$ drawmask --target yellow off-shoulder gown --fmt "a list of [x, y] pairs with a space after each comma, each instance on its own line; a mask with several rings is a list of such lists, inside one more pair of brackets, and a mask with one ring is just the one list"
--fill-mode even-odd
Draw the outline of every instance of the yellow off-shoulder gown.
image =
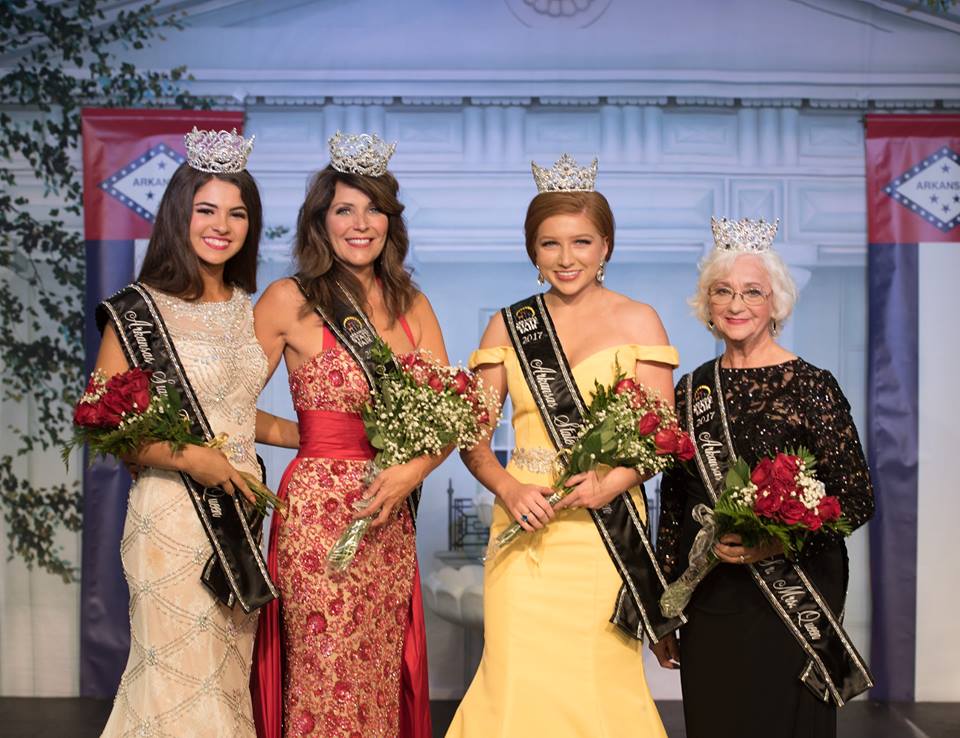
[[[484, 586], [484, 650], [481, 663], [446, 735], [450, 738], [661, 738], [667, 737], [644, 677], [642, 644], [622, 634], [610, 621], [621, 581], [587, 510], [562, 511], [542, 532], [524, 535], [486, 564]], [[470, 366], [503, 363], [506, 370], [517, 449], [553, 449], [512, 347], [479, 349], [470, 356]], [[617, 362], [630, 375], [639, 359], [678, 366], [678, 353], [672, 346], [646, 346], [627, 344], [598, 351], [571, 368], [581, 394], [589, 403], [595, 380], [607, 385], [614, 380]], [[552, 475], [523, 469], [512, 460], [506, 470], [521, 482], [548, 486], [554, 481]], [[498, 500], [494, 508], [490, 537], [498, 535], [513, 520]], [[640, 489], [631, 492], [639, 501]]]

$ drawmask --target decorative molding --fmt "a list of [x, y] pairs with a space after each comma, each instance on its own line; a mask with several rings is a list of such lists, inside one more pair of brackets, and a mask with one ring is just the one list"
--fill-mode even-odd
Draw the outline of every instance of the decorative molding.
[[692, 97], [678, 96], [675, 100], [677, 105], [684, 106], [732, 106], [736, 103], [736, 98], [728, 97], [704, 97], [706, 96]]
[[741, 98], [740, 103], [743, 107], [758, 108], [766, 107], [777, 108], [786, 107], [797, 108], [802, 107], [804, 101], [800, 98]]
[[416, 106], [458, 106], [462, 105], [464, 101], [464, 97], [445, 97], [441, 96], [437, 97], [423, 96], [408, 96], [401, 99], [402, 104]]
[[362, 97], [350, 96], [346, 97], [334, 96], [331, 102], [336, 105], [358, 105], [362, 106], [373, 105], [389, 105], [393, 103], [395, 99], [394, 97]]
[[567, 96], [559, 97], [541, 96], [539, 99], [540, 104], [547, 106], [595, 106], [600, 104], [600, 98], [596, 97], [571, 97]]
[[471, 97], [472, 104], [480, 106], [529, 106], [532, 102], [532, 97]]

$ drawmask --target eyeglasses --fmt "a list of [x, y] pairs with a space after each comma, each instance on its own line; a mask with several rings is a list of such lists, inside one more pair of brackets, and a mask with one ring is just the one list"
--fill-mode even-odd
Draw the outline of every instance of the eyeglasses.
[[710, 300], [712, 304], [719, 306], [725, 306], [731, 303], [735, 297], [739, 295], [745, 305], [752, 307], [761, 306], [766, 300], [769, 294], [758, 288], [751, 288], [741, 291], [735, 291], [728, 287], [713, 287], [709, 291]]

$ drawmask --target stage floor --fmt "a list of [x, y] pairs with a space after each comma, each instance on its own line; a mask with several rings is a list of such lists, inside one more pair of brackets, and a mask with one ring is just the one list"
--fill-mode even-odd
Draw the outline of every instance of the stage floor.
[[[0, 698], [0, 736], [7, 738], [97, 738], [109, 714], [110, 701], [81, 698], [11, 698]], [[858, 700], [840, 711], [839, 738], [960, 738], [960, 703], [915, 703], [886, 705]], [[684, 738], [681, 702], [666, 701], [657, 703], [670, 738]], [[452, 701], [436, 701], [431, 703], [435, 738], [441, 738], [459, 703]]]

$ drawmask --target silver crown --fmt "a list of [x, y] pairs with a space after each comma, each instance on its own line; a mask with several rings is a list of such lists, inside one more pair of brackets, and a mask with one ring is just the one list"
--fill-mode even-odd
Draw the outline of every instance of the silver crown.
[[758, 253], [770, 250], [780, 223], [779, 217], [772, 223], [762, 220], [753, 220], [746, 218], [735, 220], [724, 218], [711, 217], [711, 223], [716, 249], [749, 253]]
[[247, 159], [253, 148], [255, 136], [251, 136], [249, 140], [238, 134], [236, 129], [215, 131], [194, 129], [184, 137], [187, 153], [188, 165], [199, 171], [209, 173], [239, 173], [246, 168]]
[[540, 167], [534, 162], [530, 162], [534, 178], [539, 193], [550, 192], [585, 192], [594, 191], [598, 168], [598, 161], [596, 157], [589, 167], [579, 167], [575, 159], [568, 154], [563, 154], [550, 170]]
[[339, 172], [378, 177], [386, 174], [389, 161], [397, 146], [396, 142], [388, 144], [375, 134], [344, 134], [338, 131], [328, 140], [332, 167]]

